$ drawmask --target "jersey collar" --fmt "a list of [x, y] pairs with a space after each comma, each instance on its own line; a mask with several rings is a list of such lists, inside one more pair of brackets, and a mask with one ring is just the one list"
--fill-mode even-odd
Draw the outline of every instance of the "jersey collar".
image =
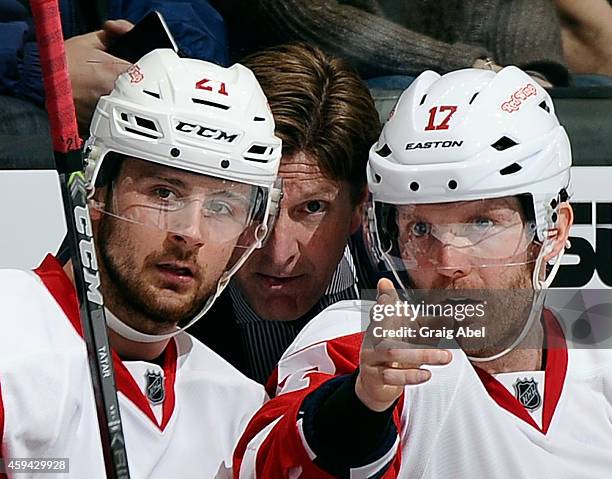
[[[175, 339], [171, 338], [163, 354], [162, 366], [164, 373], [164, 384], [166, 395], [162, 409], [163, 410], [161, 425], [157, 420], [146, 397], [116, 352], [111, 348], [113, 360], [117, 390], [126, 397], [139, 409], [163, 432], [170, 419], [174, 410], [175, 402], [174, 386], [175, 382], [178, 355]], [[61, 265], [56, 258], [49, 254], [44, 259], [40, 266], [33, 271], [38, 276], [64, 312], [77, 333], [83, 338], [77, 295], [73, 284], [64, 271]]]
[[568, 354], [565, 336], [557, 320], [551, 312], [545, 309], [543, 313], [543, 322], [547, 346], [542, 421], [542, 428], [538, 426], [529, 413], [522, 405], [500, 382], [487, 372], [477, 366], [473, 366], [490, 396], [498, 405], [546, 435], [549, 428], [563, 389], [567, 370]]

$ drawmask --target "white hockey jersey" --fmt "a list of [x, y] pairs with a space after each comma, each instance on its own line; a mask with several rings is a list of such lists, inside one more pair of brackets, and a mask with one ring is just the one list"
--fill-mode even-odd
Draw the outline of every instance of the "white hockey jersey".
[[[36, 272], [9, 270], [0, 271], [0, 433], [3, 458], [69, 458], [69, 474], [19, 474], [14, 477], [105, 478], [105, 473], [92, 387], [81, 328], [75, 290], [55, 259], [49, 255]], [[131, 475], [132, 479], [149, 478], [212, 478], [231, 477], [232, 452], [249, 419], [266, 398], [263, 387], [248, 379], [204, 345], [186, 333], [182, 333], [169, 342], [160, 365], [141, 361], [122, 361], [114, 354], [117, 389]]]
[[[453, 350], [453, 361], [445, 367], [432, 367], [432, 380], [422, 385], [405, 387], [403, 399], [394, 410], [394, 420], [400, 435], [394, 449], [377, 463], [351, 471], [351, 479], [374, 477], [412, 479], [474, 478], [517, 479], [529, 478], [574, 479], [580, 478], [603, 479], [612, 477], [612, 352], [607, 350], [568, 349], [558, 322], [549, 311], [545, 311], [544, 323], [548, 338], [557, 337], [556, 343], [548, 346], [542, 402], [541, 425], [502, 383], [484, 371], [473, 366], [461, 350]], [[319, 385], [336, 375], [352, 373], [357, 365], [362, 338], [362, 322], [373, 303], [343, 301], [332, 305], [307, 325], [281, 359], [277, 371], [277, 395], [256, 414], [242, 438], [235, 457], [236, 477], [245, 478], [292, 477], [327, 478], [332, 476], [315, 464], [316, 455], [308, 445], [300, 425], [300, 405], [304, 397]], [[527, 406], [537, 406], [536, 389], [530, 389], [529, 378], [521, 392]]]

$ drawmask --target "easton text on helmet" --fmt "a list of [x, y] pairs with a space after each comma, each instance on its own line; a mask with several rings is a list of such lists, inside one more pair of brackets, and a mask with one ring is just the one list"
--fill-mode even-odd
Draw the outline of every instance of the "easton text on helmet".
[[463, 146], [464, 141], [462, 140], [458, 141], [454, 140], [452, 141], [442, 141], [428, 142], [408, 143], [405, 149], [408, 150], [419, 149], [442, 148], [454, 148]]

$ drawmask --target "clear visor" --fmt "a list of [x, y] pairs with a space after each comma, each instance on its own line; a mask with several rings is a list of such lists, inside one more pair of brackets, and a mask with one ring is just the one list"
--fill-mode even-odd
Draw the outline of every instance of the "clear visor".
[[376, 232], [377, 245], [387, 264], [391, 264], [393, 268], [408, 271], [418, 269], [455, 269], [468, 267], [487, 267], [520, 265], [535, 262], [539, 251], [534, 245], [536, 234], [536, 223], [526, 219], [520, 201], [515, 197], [459, 202], [443, 204], [399, 205], [377, 202], [373, 204], [374, 213], [369, 216], [376, 221], [369, 227]]
[[172, 234], [181, 235], [210, 246], [232, 244], [240, 248], [249, 248], [260, 239], [261, 227], [265, 219], [268, 190], [252, 185], [172, 168], [141, 160], [129, 159], [121, 166], [121, 172], [113, 181], [104, 198], [95, 199], [92, 206], [108, 215], [145, 227]]

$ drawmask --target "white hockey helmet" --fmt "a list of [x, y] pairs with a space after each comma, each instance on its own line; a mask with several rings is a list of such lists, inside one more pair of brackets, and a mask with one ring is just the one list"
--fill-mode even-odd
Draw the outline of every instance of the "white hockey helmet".
[[569, 138], [555, 115], [553, 102], [547, 92], [517, 67], [509, 66], [497, 73], [488, 70], [470, 69], [460, 70], [441, 76], [431, 71], [422, 73], [400, 97], [376, 144], [371, 149], [367, 171], [369, 188], [374, 200], [394, 204], [413, 204], [444, 203], [528, 194], [532, 196], [538, 237], [542, 242], [553, 217], [559, 193], [569, 186], [571, 159]]
[[147, 54], [118, 78], [112, 93], [100, 98], [93, 117], [90, 130], [91, 136], [86, 145], [88, 179], [95, 185], [105, 156], [110, 151], [194, 172], [266, 187], [275, 183], [281, 152], [280, 140], [274, 135], [274, 121], [265, 96], [252, 72], [239, 63], [227, 68], [197, 59], [181, 58], [171, 49], [160, 49]]
[[[92, 198], [96, 188], [112, 180], [117, 168], [111, 158], [133, 158], [199, 175], [209, 181], [219, 181], [232, 195], [239, 188], [250, 186], [248, 215], [242, 215], [239, 229], [232, 227], [236, 248], [218, 282], [217, 287], [200, 312], [184, 327], [166, 335], [149, 335], [130, 328], [111, 314], [107, 315], [110, 326], [124, 337], [141, 342], [153, 342], [175, 335], [203, 316], [240, 266], [256, 248], [261, 246], [272, 226], [280, 199], [277, 175], [281, 154], [281, 143], [274, 133], [274, 121], [265, 96], [252, 72], [240, 64], [226, 68], [201, 60], [181, 58], [171, 49], [159, 49], [147, 54], [118, 78], [112, 92], [99, 100], [91, 123], [90, 136], [85, 148], [86, 174]], [[156, 215], [151, 215], [148, 200], [139, 199], [135, 207], [93, 201], [92, 206], [108, 214], [125, 220], [174, 232], [189, 225], [175, 212], [194, 204], [193, 198], [184, 198], [158, 209]], [[219, 236], [218, 228], [204, 226], [202, 235]], [[124, 183], [129, 187], [136, 183], [130, 178]], [[207, 215], [211, 216], [216, 213], [209, 207]]]
[[[535, 263], [532, 279], [535, 292], [534, 304], [541, 304], [543, 290], [551, 284], [563, 254], [558, 255], [555, 266], [543, 282], [539, 277], [543, 257], [551, 248], [550, 234], [556, 224], [558, 204], [568, 199], [571, 161], [571, 151], [568, 136], [558, 121], [550, 95], [528, 75], [516, 67], [508, 66], [497, 73], [485, 70], [467, 69], [440, 75], [431, 71], [424, 72], [403, 92], [383, 129], [378, 142], [371, 147], [367, 172], [371, 201], [367, 209], [367, 239], [373, 258], [379, 266], [389, 268], [405, 291], [410, 291], [410, 271], [421, 267], [414, 254], [418, 238], [407, 249], [398, 225], [398, 215], [407, 214], [417, 206], [482, 201], [495, 198], [518, 197], [523, 207], [525, 220], [500, 227], [463, 224], [417, 225], [412, 237], [427, 236], [444, 244], [450, 236], [455, 238], [449, 244], [475, 253], [474, 266], [501, 265], [506, 258], [495, 256], [495, 249], [509, 238], [527, 245], [535, 242], [543, 244], [527, 261]], [[520, 342], [537, 314], [535, 305], [525, 327], [514, 343], [495, 357], [505, 354]], [[518, 249], [504, 248], [517, 253]]]

